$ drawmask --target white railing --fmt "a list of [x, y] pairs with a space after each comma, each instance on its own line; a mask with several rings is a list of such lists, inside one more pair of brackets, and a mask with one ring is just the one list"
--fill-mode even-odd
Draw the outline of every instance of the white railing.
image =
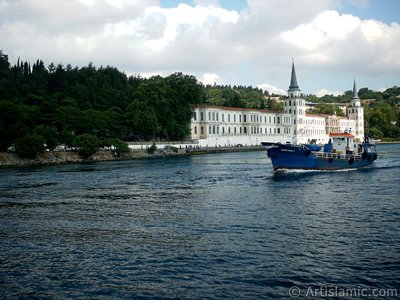
[[334, 159], [349, 160], [351, 159], [349, 158], [354, 158], [354, 161], [358, 161], [362, 159], [362, 156], [359, 154], [342, 154], [336, 153], [320, 152], [312, 151], [312, 152], [316, 157], [321, 158], [330, 159], [330, 158]]

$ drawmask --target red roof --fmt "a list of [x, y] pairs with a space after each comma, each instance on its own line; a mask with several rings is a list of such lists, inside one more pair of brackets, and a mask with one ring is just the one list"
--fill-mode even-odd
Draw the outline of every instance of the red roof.
[[220, 109], [234, 111], [255, 111], [265, 113], [278, 113], [283, 114], [283, 112], [278, 111], [274, 111], [265, 109], [247, 108], [230, 107], [213, 105], [204, 104], [201, 104], [197, 105], [193, 105], [194, 109], [196, 107], [203, 108], [216, 109]]
[[342, 132], [344, 133], [330, 133], [329, 135], [332, 137], [344, 137], [352, 138], [356, 137], [351, 134], [346, 132]]

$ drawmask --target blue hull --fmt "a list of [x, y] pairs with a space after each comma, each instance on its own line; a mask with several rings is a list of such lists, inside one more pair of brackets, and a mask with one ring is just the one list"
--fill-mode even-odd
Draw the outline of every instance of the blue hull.
[[362, 168], [371, 164], [376, 158], [376, 153], [369, 153], [366, 155], [338, 155], [330, 153], [314, 152], [304, 147], [300, 146], [278, 144], [266, 143], [261, 143], [265, 146], [270, 146], [267, 149], [268, 155], [271, 159], [274, 170], [285, 169], [325, 170], [330, 170], [353, 169]]

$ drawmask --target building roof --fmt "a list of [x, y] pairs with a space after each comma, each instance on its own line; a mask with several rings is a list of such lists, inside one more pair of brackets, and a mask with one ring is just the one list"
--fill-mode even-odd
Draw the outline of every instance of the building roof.
[[305, 113], [306, 117], [314, 117], [325, 118], [330, 115], [322, 114], [316, 114], [306, 113], [306, 115]]
[[349, 133], [345, 132], [343, 133], [330, 133], [329, 136], [334, 137], [343, 137], [354, 138], [355, 136]]
[[278, 113], [282, 113], [283, 115], [283, 112], [275, 111], [264, 109], [247, 108], [229, 107], [212, 105], [204, 104], [200, 104], [196, 106], [193, 106], [195, 107], [213, 109], [220, 109], [232, 111], [253, 111], [265, 113], [271, 113], [275, 114]]

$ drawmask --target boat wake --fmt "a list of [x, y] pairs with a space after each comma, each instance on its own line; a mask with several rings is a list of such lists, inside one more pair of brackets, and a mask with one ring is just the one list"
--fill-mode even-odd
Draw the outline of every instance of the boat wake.
[[278, 175], [281, 174], [291, 174], [318, 173], [330, 173], [335, 172], [333, 173], [341, 172], [345, 172], [356, 171], [359, 169], [351, 168], [347, 168], [349, 169], [330, 170], [322, 170], [304, 169], [280, 169], [274, 172], [274, 174]]

